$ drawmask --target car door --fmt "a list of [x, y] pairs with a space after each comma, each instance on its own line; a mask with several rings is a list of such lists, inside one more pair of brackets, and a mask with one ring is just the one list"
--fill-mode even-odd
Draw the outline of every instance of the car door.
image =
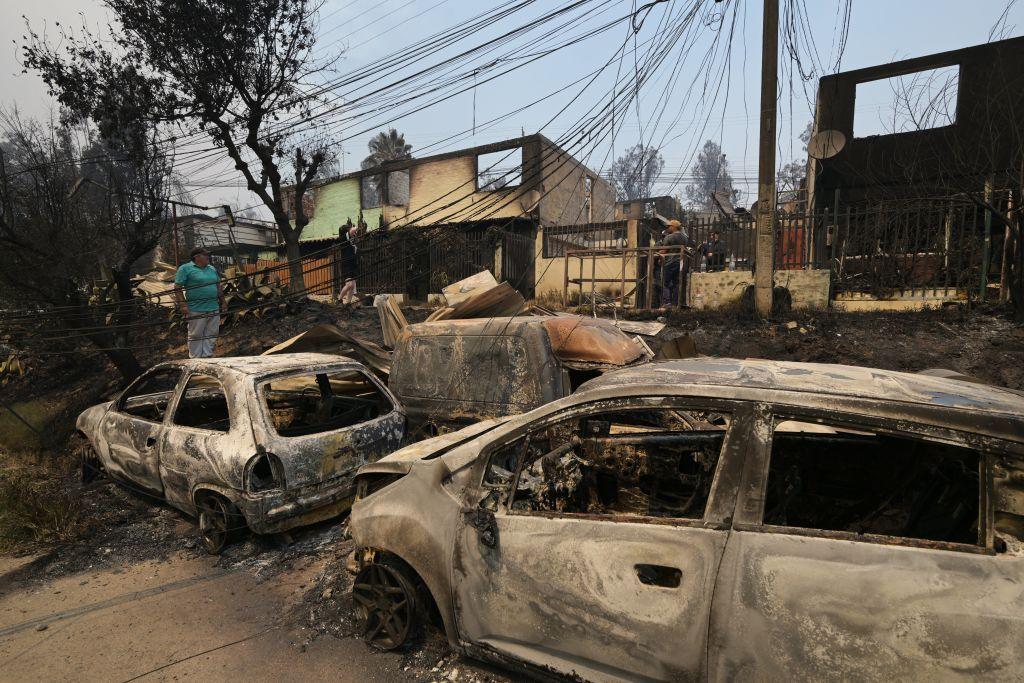
[[161, 441], [168, 410], [181, 379], [182, 370], [179, 366], [158, 366], [147, 372], [130, 385], [103, 418], [100, 432], [106, 448], [107, 459], [104, 464], [110, 472], [132, 481], [153, 492], [162, 493], [163, 488], [159, 470]]
[[465, 501], [464, 518], [454, 537], [452, 586], [459, 637], [472, 653], [499, 659], [513, 658], [547, 670], [594, 680], [678, 680], [700, 678], [705, 670], [707, 625], [715, 576], [729, 533], [726, 520], [732, 509], [750, 413], [746, 405], [706, 401], [670, 406], [655, 398], [585, 404], [561, 410], [500, 438], [480, 458], [479, 487], [472, 488]]
[[1020, 679], [1024, 674], [1024, 556], [998, 542], [993, 527], [992, 480], [1005, 444], [978, 436], [931, 428], [927, 432], [906, 420], [897, 426], [853, 416], [780, 409], [765, 417], [767, 441], [756, 463], [751, 458], [737, 506], [736, 522], [722, 562], [710, 624], [709, 670], [711, 680], [791, 679], [877, 680], [975, 678]]
[[[190, 513], [193, 509], [192, 491], [196, 484], [211, 484], [235, 489], [241, 481], [237, 469], [256, 453], [250, 423], [244, 400], [237, 391], [229, 392], [216, 373], [216, 367], [204, 370], [190, 372], [172, 409], [173, 414], [165, 428], [161, 453], [161, 474], [166, 500]], [[237, 387], [237, 382], [228, 385]]]

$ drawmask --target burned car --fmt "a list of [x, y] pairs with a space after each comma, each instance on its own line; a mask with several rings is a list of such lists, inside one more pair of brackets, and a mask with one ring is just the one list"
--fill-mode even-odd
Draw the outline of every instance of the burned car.
[[486, 422], [406, 448], [361, 469], [349, 525], [355, 542], [353, 599], [366, 641], [380, 648], [395, 647], [414, 635], [426, 614], [438, 614], [452, 646], [469, 655], [503, 662], [537, 674], [559, 674], [593, 680], [881, 679], [1024, 678], [1024, 393], [948, 379], [845, 366], [721, 359], [691, 359], [655, 363], [605, 374], [567, 397], [528, 413]]
[[584, 382], [608, 371], [648, 361], [644, 348], [610, 321], [580, 316], [562, 315], [457, 319], [413, 324], [404, 329], [396, 342], [388, 384], [408, 413], [410, 434], [437, 434], [484, 419], [525, 412], [569, 394]]
[[236, 532], [246, 527], [258, 534], [274, 533], [329, 518], [348, 508], [354, 495], [354, 475], [358, 467], [397, 449], [404, 434], [405, 416], [386, 387], [359, 362], [333, 355], [298, 353], [269, 356], [191, 359], [158, 364], [129, 385], [116, 400], [89, 408], [77, 418], [77, 433], [88, 441], [83, 457], [83, 476], [89, 478], [100, 470], [131, 487], [162, 497], [173, 506], [198, 518], [201, 541], [209, 552], [218, 553]]

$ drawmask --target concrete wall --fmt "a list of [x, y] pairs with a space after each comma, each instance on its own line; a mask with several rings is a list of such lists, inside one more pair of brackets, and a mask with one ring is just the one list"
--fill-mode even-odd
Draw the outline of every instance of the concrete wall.
[[[719, 272], [691, 272], [688, 287], [688, 303], [692, 308], [715, 308], [738, 304], [746, 288], [754, 284], [753, 273], [749, 271], [723, 271]], [[824, 269], [805, 270], [777, 271], [774, 276], [775, 285], [784, 287], [790, 292], [793, 308], [826, 308], [828, 304], [830, 277], [829, 271]]]
[[[539, 217], [542, 225], [570, 225], [614, 221], [615, 209], [615, 190], [607, 181], [546, 139], [540, 145], [541, 156], [539, 160], [541, 170]], [[592, 177], [592, 210], [589, 218], [584, 211], [584, 176]]]
[[[818, 210], [833, 203], [833, 192], [838, 189], [843, 204], [981, 189], [984, 175], [997, 173], [997, 188], [1017, 178], [1019, 170], [1014, 160], [1024, 133], [1024, 119], [1018, 114], [1024, 107], [1024, 37], [1012, 39], [825, 76], [819, 82], [815, 123], [815, 131], [836, 130], [844, 134], [846, 143], [836, 155], [815, 164], [810, 186]], [[858, 84], [949, 66], [959, 66], [959, 84], [954, 125], [883, 135], [860, 137], [854, 125], [854, 110]], [[1009, 168], [1008, 177], [998, 177]]]
[[874, 311], [911, 311], [938, 308], [947, 303], [957, 303], [966, 301], [966, 291], [953, 288], [932, 288], [928, 289], [916, 289], [912, 291], [894, 293], [885, 299], [879, 299], [869, 294], [861, 293], [850, 293], [837, 295], [832, 306], [839, 310], [855, 312]]
[[[314, 190], [315, 202], [314, 216], [303, 229], [301, 239], [304, 241], [338, 236], [339, 228], [349, 220], [354, 224], [358, 221], [360, 213], [360, 183], [358, 177], [341, 180], [318, 187]], [[361, 211], [369, 229], [374, 230], [378, 227], [382, 210], [380, 207]]]
[[476, 190], [477, 154], [468, 155], [417, 164], [410, 168], [410, 203], [408, 207], [391, 207], [384, 216], [392, 227], [400, 227], [414, 221], [418, 225], [500, 218], [509, 218], [523, 215], [529, 204], [520, 197], [528, 195], [526, 172], [523, 184], [516, 188], [491, 191]]

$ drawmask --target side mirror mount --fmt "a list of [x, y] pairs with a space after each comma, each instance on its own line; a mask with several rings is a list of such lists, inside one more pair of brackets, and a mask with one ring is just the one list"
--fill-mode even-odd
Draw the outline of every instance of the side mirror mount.
[[468, 525], [477, 529], [478, 535], [478, 539], [482, 545], [491, 548], [497, 547], [498, 541], [498, 530], [494, 513], [487, 509], [482, 507], [477, 507], [469, 510], [463, 510], [463, 515]]

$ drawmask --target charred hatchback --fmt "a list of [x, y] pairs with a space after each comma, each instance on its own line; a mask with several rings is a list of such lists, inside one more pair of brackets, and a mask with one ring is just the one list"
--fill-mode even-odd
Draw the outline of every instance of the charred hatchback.
[[235, 532], [246, 527], [259, 534], [274, 533], [331, 517], [348, 508], [353, 498], [355, 470], [397, 448], [404, 434], [405, 417], [386, 387], [358, 362], [334, 355], [302, 353], [267, 356], [196, 359], [159, 364], [134, 381], [116, 400], [87, 409], [77, 418], [77, 432], [88, 441], [83, 458], [83, 477], [88, 478], [101, 470], [130, 486], [165, 498], [171, 505], [198, 517], [201, 539], [208, 552], [219, 552]]
[[361, 469], [350, 523], [358, 572], [352, 593], [366, 638], [377, 647], [395, 647], [414, 635], [426, 614], [436, 611], [454, 648], [539, 673], [607, 680], [860, 679], [1024, 678], [1024, 397], [1015, 392], [955, 380], [844, 366], [716, 359], [660, 362], [604, 374], [572, 395], [522, 415], [495, 420], [409, 447]]

